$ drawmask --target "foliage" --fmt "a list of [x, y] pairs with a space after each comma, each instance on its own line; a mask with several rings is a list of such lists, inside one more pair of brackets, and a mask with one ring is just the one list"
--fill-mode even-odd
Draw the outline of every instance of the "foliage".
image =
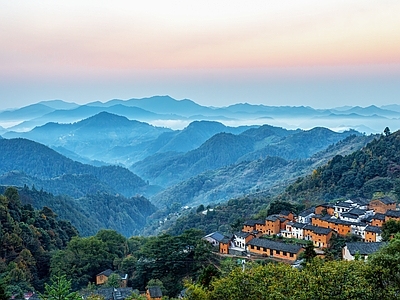
[[385, 241], [387, 241], [396, 234], [400, 232], [400, 221], [393, 220], [389, 220], [385, 222], [382, 227], [382, 239]]
[[337, 155], [325, 166], [317, 168], [315, 173], [306, 177], [300, 178], [293, 184], [288, 187], [284, 193], [279, 198], [285, 200], [313, 200], [322, 199], [326, 201], [340, 197], [358, 197], [371, 198], [376, 192], [380, 192], [384, 194], [393, 194], [398, 195], [400, 174], [400, 130], [387, 136], [382, 135], [380, 138], [372, 141], [364, 148], [346, 156]]
[[71, 281], [67, 280], [65, 275], [58, 276], [53, 276], [51, 280], [51, 284], [45, 284], [45, 292], [39, 295], [40, 300], [80, 300], [82, 299], [78, 292], [71, 292]]
[[1, 277], [7, 286], [7, 293], [15, 295], [32, 289], [43, 290], [43, 283], [48, 280], [50, 264], [50, 257], [52, 252], [56, 250], [65, 248], [72, 237], [77, 235], [77, 231], [69, 222], [63, 221], [59, 221], [53, 211], [49, 208], [45, 207], [41, 210], [34, 210], [31, 205], [22, 205], [18, 192], [15, 188], [9, 188], [4, 191], [4, 195], [0, 195], [0, 258], [1, 262], [0, 271]]

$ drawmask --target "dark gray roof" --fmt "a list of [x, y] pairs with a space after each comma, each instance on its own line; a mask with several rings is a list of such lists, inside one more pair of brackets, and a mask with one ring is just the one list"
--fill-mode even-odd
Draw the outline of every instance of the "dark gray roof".
[[379, 213], [377, 213], [373, 215], [372, 218], [373, 219], [381, 220], [385, 220], [385, 214]]
[[389, 197], [385, 196], [385, 197], [374, 199], [370, 201], [378, 200], [385, 204], [386, 205], [397, 203], [394, 200]]
[[223, 239], [218, 242], [225, 244], [229, 244], [231, 240], [230, 238], [226, 237], [223, 238]]
[[314, 232], [318, 234], [322, 234], [325, 235], [329, 234], [332, 230], [328, 228], [326, 228], [310, 225], [306, 225], [304, 228], [304, 229], [313, 231]]
[[97, 275], [97, 276], [102, 275], [103, 275], [107, 277], [108, 277], [114, 272], [110, 269], [108, 269], [98, 274]]
[[349, 213], [360, 216], [365, 214], [367, 212], [365, 211], [367, 210], [358, 208], [354, 208], [350, 210]]
[[390, 217], [399, 218], [400, 218], [400, 211], [394, 210], [389, 210], [386, 212], [386, 216]]
[[356, 203], [361, 206], [364, 206], [369, 204], [369, 203], [368, 199], [360, 197], [356, 197], [356, 198], [349, 199], [353, 202]]
[[99, 288], [93, 291], [82, 293], [82, 297], [83, 296], [85, 300], [88, 296], [93, 295], [98, 295], [102, 296], [107, 300], [111, 299], [116, 300], [122, 300], [126, 298], [134, 293], [133, 289], [131, 287], [127, 288], [114, 288], [110, 287], [108, 288]]
[[279, 215], [271, 215], [266, 217], [266, 221], [270, 221], [274, 222], [280, 218]]
[[314, 213], [315, 211], [315, 207], [311, 207], [305, 210], [298, 214], [300, 215], [298, 216], [305, 217], [309, 215]]
[[301, 229], [305, 227], [306, 225], [305, 223], [295, 222], [292, 224], [292, 228], [293, 227]]
[[299, 252], [302, 247], [301, 245], [293, 244], [287, 244], [270, 240], [266, 239], [254, 238], [247, 244], [250, 245], [257, 246], [275, 250], [283, 251], [295, 254]]
[[159, 286], [155, 286], [153, 287], [149, 287], [148, 290], [151, 298], [155, 298], [162, 297], [162, 292], [160, 287]]
[[372, 232], [380, 234], [382, 232], [380, 228], [375, 226], [368, 226], [365, 228], [365, 232], [366, 231]]
[[243, 238], [247, 238], [250, 234], [251, 235], [250, 233], [246, 232], [238, 232], [234, 234], [235, 236]]
[[357, 242], [348, 242], [350, 243], [346, 243], [346, 245], [350, 253], [350, 254], [354, 256], [357, 252], [361, 255], [368, 255], [373, 253], [377, 251], [382, 247], [386, 245], [386, 243], [384, 242], [371, 243]]
[[347, 213], [342, 213], [341, 216], [345, 218], [356, 219], [358, 219], [359, 216], [355, 214], [349, 213], [349, 212]]
[[349, 221], [341, 220], [342, 219], [332, 218], [332, 217], [327, 220], [327, 221], [332, 223], [339, 224], [348, 225], [352, 225], [353, 223]]
[[206, 235], [205, 238], [208, 237], [212, 238], [217, 241], [219, 242], [223, 240], [225, 237], [224, 235], [218, 232], [213, 232], [213, 233]]
[[339, 202], [337, 203], [333, 206], [348, 208], [352, 207], [352, 204], [347, 202]]
[[280, 212], [279, 215], [286, 216], [288, 216], [291, 212], [287, 210], [284, 210]]
[[265, 222], [261, 220], [248, 220], [244, 222], [244, 225], [249, 226], [255, 226], [257, 224], [264, 224]]

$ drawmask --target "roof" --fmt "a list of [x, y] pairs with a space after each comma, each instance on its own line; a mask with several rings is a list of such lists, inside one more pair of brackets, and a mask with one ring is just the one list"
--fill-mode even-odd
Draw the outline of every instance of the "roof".
[[385, 220], [385, 214], [379, 213], [375, 213], [372, 217], [372, 219], [381, 220]]
[[304, 217], [308, 216], [312, 214], [314, 214], [315, 210], [315, 207], [311, 207], [299, 213], [299, 216]]
[[231, 239], [227, 237], [224, 237], [221, 241], [220, 239], [220, 243], [225, 244], [229, 244], [231, 241]]
[[306, 225], [305, 223], [295, 222], [292, 224], [292, 227], [300, 229], [304, 228]]
[[288, 216], [291, 212], [288, 210], [283, 210], [278, 214], [284, 216]]
[[238, 232], [234, 234], [236, 237], [246, 238], [250, 235], [251, 235], [250, 233], [246, 232]]
[[354, 208], [352, 209], [347, 213], [351, 213], [351, 214], [360, 216], [365, 214], [367, 212], [365, 211], [367, 210], [358, 208]]
[[324, 204], [320, 204], [315, 207], [318, 207], [331, 208], [334, 206], [330, 203], [322, 203]]
[[371, 200], [371, 202], [373, 201], [377, 201], [377, 200], [382, 202], [383, 204], [387, 205], [397, 203], [394, 200], [386, 196], [385, 197]]
[[386, 245], [388, 243], [382, 242], [371, 243], [359, 242], [348, 242], [350, 243], [346, 243], [346, 246], [350, 253], [350, 254], [354, 256], [357, 252], [361, 255], [368, 255], [373, 253], [377, 251], [382, 247]]
[[332, 218], [332, 217], [327, 220], [327, 221], [331, 223], [338, 224], [347, 225], [351, 225], [354, 223], [352, 222], [343, 220], [335, 218]]
[[274, 222], [279, 219], [279, 216], [277, 215], [269, 215], [271, 216], [267, 216], [265, 220], [267, 221], [271, 221]]
[[390, 217], [399, 218], [400, 218], [400, 211], [394, 210], [389, 210], [386, 212], [386, 216]]
[[248, 220], [244, 222], [244, 225], [249, 226], [255, 226], [257, 224], [264, 224], [264, 221], [260, 220]]
[[157, 298], [162, 297], [162, 292], [160, 287], [158, 286], [152, 286], [154, 287], [149, 287], [148, 290], [149, 294], [151, 298]]
[[297, 244], [288, 244], [274, 241], [267, 239], [254, 238], [247, 244], [250, 245], [257, 246], [266, 248], [274, 250], [285, 251], [285, 252], [297, 254], [302, 248], [302, 246]]
[[366, 231], [372, 232], [380, 234], [382, 232], [380, 228], [375, 226], [368, 226], [365, 228], [365, 232]]
[[93, 291], [83, 292], [82, 294], [85, 299], [89, 296], [92, 295], [98, 295], [102, 296], [106, 299], [122, 300], [126, 298], [134, 293], [138, 293], [139, 292], [133, 290], [131, 287], [127, 288], [114, 288], [110, 287], [106, 288], [102, 287], [97, 289]]
[[342, 213], [341, 216], [345, 218], [356, 219], [360, 218], [359, 217], [359, 215], [353, 214], [349, 212], [347, 213]]
[[203, 238], [211, 238], [219, 242], [222, 241], [225, 237], [224, 235], [218, 232], [214, 232], [212, 233], [207, 235]]
[[363, 206], [368, 205], [369, 201], [365, 198], [359, 197], [354, 198], [350, 199], [352, 202], [357, 204], [361, 206]]
[[338, 202], [333, 206], [338, 207], [340, 207], [349, 208], [353, 206], [352, 203], [344, 202], [344, 201], [342, 202]]
[[100, 273], [95, 276], [103, 275], [107, 277], [108, 277], [114, 272], [110, 269], [106, 269], [108, 270], [103, 271]]
[[310, 230], [318, 234], [322, 234], [325, 235], [329, 234], [332, 230], [328, 228], [325, 228], [311, 225], [307, 225], [303, 228], [306, 230]]

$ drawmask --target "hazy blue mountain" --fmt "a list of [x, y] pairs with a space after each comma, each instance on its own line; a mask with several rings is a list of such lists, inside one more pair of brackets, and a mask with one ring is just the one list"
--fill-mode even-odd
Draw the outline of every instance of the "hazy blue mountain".
[[81, 156], [96, 160], [102, 160], [102, 153], [107, 151], [118, 145], [134, 145], [157, 138], [161, 133], [171, 131], [170, 129], [157, 127], [141, 122], [128, 120], [127, 118], [104, 112], [102, 112], [94, 116], [72, 124], [68, 124], [48, 123], [25, 133], [7, 132], [4, 137], [8, 138], [21, 137], [30, 139], [51, 146], [61, 146]]
[[[145, 194], [148, 186], [141, 178], [131, 172], [127, 169], [117, 166], [108, 166], [96, 167], [76, 162], [39, 143], [24, 139], [0, 139], [0, 152], [1, 156], [0, 165], [0, 174], [6, 174], [3, 179], [7, 180], [6, 184], [12, 184], [10, 180], [14, 175], [17, 185], [22, 185], [21, 176], [28, 175], [27, 180], [31, 185], [35, 179], [35, 184], [38, 188], [42, 187], [55, 194], [64, 194], [74, 196], [96, 192], [97, 190], [122, 194], [129, 197], [138, 194]], [[20, 171], [12, 175], [13, 171]]]
[[240, 104], [236, 104], [226, 107], [227, 111], [238, 113], [245, 113], [259, 115], [264, 115], [272, 117], [277, 116], [281, 117], [284, 116], [292, 116], [290, 117], [299, 116], [308, 116], [325, 115], [329, 113], [329, 110], [317, 110], [310, 107], [300, 106], [276, 106], [254, 105], [246, 103], [242, 103]]
[[238, 135], [229, 134], [223, 133], [215, 135], [198, 148], [183, 154], [171, 153], [171, 156], [166, 155], [160, 159], [158, 155], [149, 157], [144, 160], [133, 165], [130, 169], [143, 178], [154, 184], [165, 186], [170, 186], [208, 170], [212, 170], [242, 161], [262, 159], [268, 156], [276, 156], [288, 159], [301, 159], [308, 158], [317, 152], [322, 150], [335, 143], [353, 134], [360, 134], [353, 131], [351, 132], [337, 133], [325, 128], [317, 128], [307, 131], [297, 130], [293, 131], [267, 125], [257, 128], [253, 128], [245, 131]]
[[371, 116], [392, 117], [400, 117], [400, 112], [395, 111], [387, 109], [380, 108], [374, 105], [373, 105], [366, 107], [362, 107], [358, 106], [349, 108], [349, 109], [341, 112], [344, 114], [355, 114], [365, 116]]
[[396, 104], [391, 104], [393, 105], [385, 105], [380, 107], [383, 109], [389, 110], [393, 111], [400, 112], [400, 105]]
[[78, 104], [69, 102], [64, 102], [66, 101], [55, 99], [57, 100], [48, 100], [39, 102], [38, 104], [42, 104], [52, 108], [56, 110], [63, 109], [73, 109], [81, 105]]
[[12, 110], [8, 110], [0, 112], [0, 120], [28, 120], [37, 117], [39, 117], [43, 115], [51, 112], [55, 110], [52, 108], [43, 104], [33, 104], [28, 106], [27, 106], [17, 109]]
[[200, 204], [220, 203], [236, 197], [254, 193], [265, 192], [269, 194], [276, 194], [282, 191], [286, 187], [288, 183], [300, 176], [308, 174], [313, 170], [325, 164], [337, 154], [346, 155], [364, 147], [369, 142], [375, 138], [374, 136], [360, 136], [352, 135], [305, 160], [287, 160], [277, 157], [268, 157], [261, 159], [250, 161], [245, 161], [214, 170], [207, 171], [175, 185], [152, 197], [152, 202], [161, 207], [170, 205], [173, 203], [178, 203], [182, 205], [196, 206]]

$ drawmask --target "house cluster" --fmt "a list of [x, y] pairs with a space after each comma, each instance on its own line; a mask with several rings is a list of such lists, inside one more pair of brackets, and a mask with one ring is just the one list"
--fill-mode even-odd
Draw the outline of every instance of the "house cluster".
[[[219, 249], [220, 254], [226, 254], [243, 255], [243, 251], [249, 254], [260, 255], [291, 261], [297, 260], [299, 255], [305, 249], [299, 244], [290, 244], [267, 239], [261, 236], [281, 236], [285, 238], [311, 241], [318, 252], [330, 247], [332, 235], [345, 236], [351, 234], [358, 235], [362, 242], [352, 246], [350, 242], [343, 250], [343, 257], [349, 260], [354, 257], [354, 253], [358, 253], [365, 257], [372, 253], [382, 245], [381, 228], [385, 222], [392, 219], [400, 221], [400, 210], [396, 210], [396, 202], [388, 197], [370, 200], [358, 198], [338, 202], [334, 204], [328, 203], [307, 209], [297, 215], [288, 211], [283, 211], [278, 214], [270, 215], [264, 220], [249, 220], [244, 222], [242, 231], [228, 237], [216, 232], [203, 237]], [[369, 243], [373, 245], [366, 246]]]

